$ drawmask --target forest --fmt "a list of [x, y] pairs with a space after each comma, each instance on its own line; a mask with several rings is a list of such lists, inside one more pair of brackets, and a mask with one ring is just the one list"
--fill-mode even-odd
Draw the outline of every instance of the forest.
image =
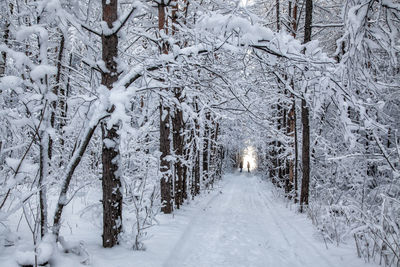
[[0, 0], [0, 266], [211, 266], [375, 266], [400, 267], [400, 56], [400, 0], [81, 0]]

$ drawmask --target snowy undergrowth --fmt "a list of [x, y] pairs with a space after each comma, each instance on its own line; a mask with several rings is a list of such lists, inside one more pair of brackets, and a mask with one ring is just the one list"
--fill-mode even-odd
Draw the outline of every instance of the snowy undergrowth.
[[[142, 216], [138, 222], [136, 210], [133, 203], [127, 202], [124, 208], [124, 232], [122, 236], [120, 245], [111, 249], [104, 249], [101, 244], [102, 222], [102, 210], [99, 191], [93, 190], [97, 187], [92, 185], [92, 189], [87, 189], [85, 193], [77, 194], [67, 207], [61, 232], [61, 239], [58, 246], [54, 246], [55, 242], [51, 242], [52, 236], [46, 237], [41, 244], [36, 245], [36, 251], [38, 256], [38, 263], [50, 263], [52, 267], [91, 266], [101, 267], [112, 266], [130, 266], [134, 264], [138, 266], [162, 266], [164, 261], [169, 257], [174, 246], [180, 238], [193, 217], [198, 211], [202, 211], [210, 200], [220, 193], [221, 183], [215, 183], [214, 189], [208, 190], [194, 200], [188, 200], [179, 210], [175, 210], [172, 215], [157, 214], [156, 210], [152, 215], [147, 213], [146, 206], [150, 208], [150, 203], [143, 203], [142, 209], [138, 209], [140, 216], [148, 214], [149, 218], [146, 222]], [[0, 250], [0, 261], [2, 267], [16, 267], [20, 264], [32, 264], [32, 259], [35, 260], [34, 253], [35, 247], [32, 242], [32, 238], [28, 226], [19, 213], [10, 217], [7, 223], [10, 227], [1, 226], [2, 245], [4, 245], [4, 249]], [[138, 252], [133, 250], [135, 243], [138, 239], [141, 246]], [[136, 235], [139, 222], [141, 228], [139, 237]], [[158, 209], [157, 204], [153, 206]], [[151, 190], [147, 193], [152, 194]]]
[[[399, 266], [400, 260], [400, 201], [383, 194], [377, 197], [380, 200], [375, 204], [373, 208], [370, 207], [363, 212], [361, 203], [357, 201], [356, 194], [353, 192], [343, 196], [336, 196], [328, 195], [328, 190], [324, 194], [320, 192], [317, 198], [311, 199], [307, 210], [307, 214], [319, 233], [319, 237], [323, 240], [327, 248], [333, 247], [348, 246], [352, 247], [357, 256], [363, 259], [365, 263], [369, 263], [374, 262], [386, 267], [393, 266]], [[300, 206], [287, 198], [283, 189], [275, 186], [270, 188], [276, 198], [285, 199], [286, 207], [297, 212]], [[333, 198], [340, 199], [337, 203], [327, 202], [327, 200]], [[368, 192], [371, 194], [376, 192]]]
[[375, 208], [367, 211], [363, 211], [355, 204], [347, 203], [342, 203], [334, 205], [327, 205], [317, 201], [312, 202], [309, 207], [308, 214], [326, 241], [338, 246], [343, 243], [354, 241], [355, 246], [358, 256], [368, 262], [373, 261], [377, 262], [383, 266], [398, 266], [400, 259], [399, 255], [400, 245], [399, 209], [398, 200], [383, 197], [381, 204], [375, 206]]

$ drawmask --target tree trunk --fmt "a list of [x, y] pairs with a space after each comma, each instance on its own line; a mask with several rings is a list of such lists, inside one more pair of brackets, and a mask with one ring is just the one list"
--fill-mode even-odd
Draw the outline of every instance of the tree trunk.
[[70, 161], [66, 168], [66, 172], [61, 189], [53, 222], [53, 227], [52, 231], [58, 240], [58, 238], [61, 225], [61, 221], [63, 209], [67, 203], [67, 193], [72, 177], [84, 154], [95, 131], [97, 127], [98, 122], [90, 126], [86, 129], [82, 139], [77, 149], [72, 153]]
[[214, 155], [215, 173], [215, 177], [213, 180], [221, 178], [218, 176], [220, 176], [219, 171], [220, 161], [222, 161], [222, 157], [220, 147], [218, 144], [218, 139], [220, 131], [220, 127], [219, 122], [216, 122], [215, 132], [214, 139], [214, 152], [213, 150]]
[[211, 182], [213, 186], [215, 180], [218, 176], [219, 159], [220, 159], [219, 149], [218, 142], [219, 127], [220, 127], [218, 122], [214, 120], [212, 120], [213, 122], [214, 128], [213, 126], [212, 136], [211, 157], [212, 161], [213, 176]]
[[[62, 60], [64, 52], [64, 47], [65, 41], [64, 34], [62, 33], [59, 50], [57, 66], [56, 84], [52, 90], [54, 95], [58, 97], [59, 97], [59, 91], [61, 78], [62, 64]], [[56, 124], [57, 104], [57, 100], [53, 100], [51, 103], [51, 107], [50, 124], [53, 129], [56, 128], [54, 127], [59, 128], [59, 123]], [[48, 152], [47, 150], [49, 160], [53, 159], [52, 158], [53, 150], [53, 140], [51, 136], [49, 136], [48, 145]]]
[[[292, 106], [288, 113], [287, 131], [287, 135], [293, 138], [293, 147], [295, 144], [294, 136], [295, 128], [295, 124], [296, 120], [295, 113], [295, 103], [293, 95], [291, 95], [292, 100], [293, 98]], [[286, 179], [287, 183], [286, 188], [287, 195], [290, 199], [292, 197], [292, 193], [294, 181], [294, 168], [295, 168], [293, 159], [288, 160], [287, 169], [288, 178]], [[292, 88], [294, 87], [293, 84], [294, 84], [292, 79], [291, 84]], [[292, 152], [291, 155], [293, 155]]]
[[[195, 149], [195, 155], [194, 176], [194, 184], [195, 182], [194, 189], [194, 194], [197, 195], [200, 193], [200, 176], [201, 178], [200, 169], [200, 160], [201, 154], [200, 156], [201, 151], [201, 147], [199, 143], [200, 137], [200, 126], [198, 118], [197, 117], [194, 121], [195, 125], [194, 134], [195, 141], [194, 142], [195, 146], [194, 151]], [[194, 102], [195, 109], [197, 114], [199, 114], [199, 108], [195, 97], [195, 104]]]
[[296, 204], [298, 200], [298, 152], [298, 141], [297, 122], [296, 102], [295, 98], [293, 101], [294, 109], [293, 108], [294, 116], [294, 147], [295, 151], [294, 160], [294, 201]]
[[203, 182], [207, 183], [206, 184], [206, 187], [208, 187], [209, 173], [209, 143], [210, 135], [209, 137], [210, 131], [210, 129], [208, 125], [210, 118], [210, 114], [208, 113], [206, 114], [204, 131], [203, 140]]
[[280, 0], [276, 0], [276, 16], [277, 30], [279, 33], [280, 29]]
[[[175, 104], [174, 113], [172, 120], [173, 130], [173, 143], [175, 158], [176, 156], [175, 167], [175, 201], [176, 207], [179, 209], [182, 204], [184, 200], [186, 181], [186, 175], [184, 163], [185, 153], [184, 145], [185, 146], [183, 133], [184, 129], [183, 113], [179, 104]], [[178, 31], [177, 22], [178, 16], [180, 17], [179, 10], [178, 1], [175, 0], [170, 2], [171, 8], [172, 30], [171, 35], [174, 36]], [[174, 88], [174, 96], [177, 102], [177, 103], [181, 103], [185, 100], [182, 96], [183, 91], [183, 87]]]
[[200, 150], [198, 149], [197, 148], [196, 155], [194, 170], [194, 195], [198, 195], [200, 192], [200, 156]]
[[[194, 162], [194, 158], [189, 156], [193, 156], [192, 149], [194, 148], [189, 146], [192, 144], [194, 137], [194, 131], [192, 130], [189, 135], [188, 137], [187, 134], [183, 134], [183, 155], [184, 161], [185, 161], [183, 165], [183, 193], [182, 191], [183, 200], [187, 200], [188, 198], [189, 188], [191, 188], [191, 184], [193, 184], [192, 174], [189, 167], [192, 167]], [[184, 133], [188, 133], [189, 132], [185, 123], [183, 121], [183, 129]]]
[[38, 187], [39, 189], [39, 197], [40, 219], [40, 235], [42, 239], [47, 232], [47, 208], [46, 191], [46, 187], [44, 181], [44, 179], [47, 175], [47, 166], [48, 162], [46, 159], [46, 155], [47, 151], [45, 151], [45, 145], [46, 139], [43, 137], [45, 136], [49, 138], [48, 134], [44, 133], [40, 141], [39, 148], [39, 155], [40, 161], [39, 168], [40, 166], [39, 173]]
[[[7, 54], [5, 51], [1, 52], [0, 61], [0, 77], [4, 76], [6, 72]], [[2, 42], [6, 45], [10, 44], [9, 43], [10, 31], [10, 21], [7, 19], [6, 19], [3, 31], [4, 31], [3, 38]], [[10, 10], [10, 14], [13, 14], [13, 5], [11, 2], [9, 5]]]
[[310, 170], [310, 135], [309, 116], [309, 112], [306, 101], [302, 98], [302, 109], [301, 116], [303, 129], [302, 138], [303, 143], [302, 146], [302, 163], [303, 167], [302, 174], [303, 174], [302, 179], [301, 189], [300, 204], [300, 211], [303, 212], [304, 210], [304, 206], [308, 206], [309, 196], [309, 192]]
[[[303, 175], [302, 180], [300, 202], [300, 212], [304, 212], [304, 206], [307, 206], [309, 202], [309, 194], [310, 172], [310, 132], [309, 113], [309, 109], [307, 106], [306, 98], [305, 100], [306, 95], [304, 93], [302, 101], [301, 116], [303, 129], [302, 140], [303, 141], [302, 150]], [[311, 41], [312, 22], [313, 2], [312, 0], [306, 0], [305, 20], [304, 37], [304, 43]]]
[[[103, 247], [109, 248], [118, 244], [118, 238], [122, 228], [122, 199], [120, 175], [118, 170], [119, 152], [119, 142], [120, 138], [118, 132], [118, 125], [112, 125], [110, 129], [105, 121], [102, 124], [102, 155], [103, 171], [102, 175], [103, 205]], [[111, 91], [114, 83], [118, 80], [116, 57], [118, 57], [118, 38], [117, 34], [112, 34], [108, 35], [102, 34], [102, 58], [106, 65], [108, 72], [102, 72], [102, 85], [106, 86]], [[103, 19], [111, 30], [113, 23], [118, 19], [118, 0], [102, 0], [103, 15]], [[110, 111], [112, 113], [113, 107]]]
[[312, 27], [312, 20], [313, 4], [313, 0], [306, 0], [305, 20], [304, 37], [304, 43], [307, 43], [311, 41]]
[[[289, 165], [289, 181], [290, 191], [292, 191], [294, 186], [294, 191], [293, 195], [295, 204], [297, 203], [298, 181], [298, 155], [297, 132], [297, 125], [296, 102], [295, 98], [293, 94], [291, 94], [292, 102], [292, 107], [289, 113], [289, 120], [288, 125], [289, 123], [288, 131], [290, 136], [293, 137], [294, 155], [294, 159], [290, 160]], [[293, 2], [289, 2], [289, 19], [291, 23], [292, 31], [292, 36], [296, 39], [297, 25], [297, 11], [298, 7], [297, 4], [297, 0], [294, 3], [293, 9], [291, 3]], [[291, 86], [294, 91], [294, 82], [292, 77], [291, 82]]]
[[[172, 119], [173, 131], [173, 141], [174, 153], [176, 158], [175, 165], [175, 204], [178, 209], [183, 202], [184, 180], [184, 174], [183, 161], [182, 163], [184, 151], [183, 131], [182, 133], [183, 127], [183, 114], [181, 109], [175, 104], [174, 115]], [[182, 96], [182, 88], [175, 88], [174, 91], [175, 97], [178, 102], [182, 101], [181, 94]]]
[[[161, 205], [161, 211], [166, 214], [172, 213], [173, 209], [173, 205], [171, 196], [172, 178], [170, 163], [166, 158], [166, 157], [171, 155], [170, 148], [170, 128], [169, 124], [170, 118], [170, 110], [166, 103], [165, 104], [162, 98], [160, 101], [159, 113], [160, 111], [160, 150], [161, 154], [160, 159], [160, 167], [161, 177], [160, 181]], [[158, 26], [160, 32], [165, 31], [166, 34], [168, 32], [165, 28], [166, 21], [165, 6], [162, 0], [158, 7]], [[161, 49], [161, 53], [168, 54], [168, 47], [166, 43], [162, 40]]]
[[122, 229], [122, 202], [121, 183], [118, 170], [119, 144], [119, 136], [117, 132], [117, 128], [115, 127], [108, 129], [105, 121], [102, 125], [102, 132], [103, 142], [102, 153], [103, 173], [102, 178], [103, 200], [103, 247], [112, 247], [118, 244], [118, 237]]
[[[283, 167], [281, 156], [283, 148], [282, 149], [282, 144], [280, 141], [276, 141], [277, 149], [276, 166], [278, 175], [277, 178], [276, 183], [277, 181], [277, 186], [280, 187], [283, 185], [284, 181], [283, 172], [282, 173]], [[277, 129], [279, 133], [282, 130], [283, 122], [283, 108], [281, 105], [281, 101], [279, 98], [277, 106], [278, 117], [277, 120]]]

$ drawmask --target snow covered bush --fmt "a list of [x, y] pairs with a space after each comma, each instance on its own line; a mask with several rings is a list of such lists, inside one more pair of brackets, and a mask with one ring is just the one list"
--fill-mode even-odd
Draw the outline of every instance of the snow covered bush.
[[356, 223], [358, 223], [359, 227], [353, 230], [354, 238], [356, 243], [358, 255], [368, 261], [374, 259], [384, 266], [398, 266], [400, 263], [400, 204], [399, 200], [382, 195], [381, 200], [382, 204], [371, 212], [365, 212], [361, 213]]

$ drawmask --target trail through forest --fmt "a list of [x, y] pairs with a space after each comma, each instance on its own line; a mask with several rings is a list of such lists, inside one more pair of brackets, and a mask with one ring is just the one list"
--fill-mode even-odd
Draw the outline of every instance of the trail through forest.
[[251, 174], [250, 173], [227, 175], [219, 195], [211, 199], [207, 205], [194, 216], [176, 246], [172, 251], [171, 256], [163, 266], [167, 267], [188, 266], [204, 267], [213, 266], [268, 266], [293, 267], [316, 266], [320, 267], [359, 266], [368, 266], [363, 261], [357, 258], [353, 251], [343, 248], [331, 247], [327, 250], [323, 241], [312, 226], [310, 220], [285, 207], [284, 203], [277, 203], [270, 184]]
[[[69, 226], [64, 235], [66, 239], [75, 243], [85, 240], [85, 245], [89, 258], [90, 266], [101, 267], [119, 267], [132, 266], [155, 267], [277, 267], [352, 267], [379, 266], [375, 264], [368, 264], [356, 256], [353, 240], [348, 240], [348, 244], [342, 244], [338, 247], [328, 242], [328, 250], [322, 238], [305, 214], [296, 213], [295, 206], [291, 206], [278, 195], [275, 188], [271, 183], [251, 173], [244, 172], [235, 174], [228, 174], [208, 193], [184, 206], [173, 214], [159, 214], [157, 218], [158, 224], [149, 229], [148, 237], [145, 241], [146, 250], [133, 252], [131, 248], [122, 245], [111, 249], [101, 248], [101, 227], [94, 227], [95, 218], [87, 219], [79, 212], [86, 204], [77, 198], [68, 209], [65, 224]], [[53, 267], [88, 266], [79, 263], [83, 258], [72, 254], [57, 253], [52, 262]], [[13, 257], [13, 248], [9, 247], [3, 253], [0, 249], [0, 262], [6, 267], [18, 267]]]

